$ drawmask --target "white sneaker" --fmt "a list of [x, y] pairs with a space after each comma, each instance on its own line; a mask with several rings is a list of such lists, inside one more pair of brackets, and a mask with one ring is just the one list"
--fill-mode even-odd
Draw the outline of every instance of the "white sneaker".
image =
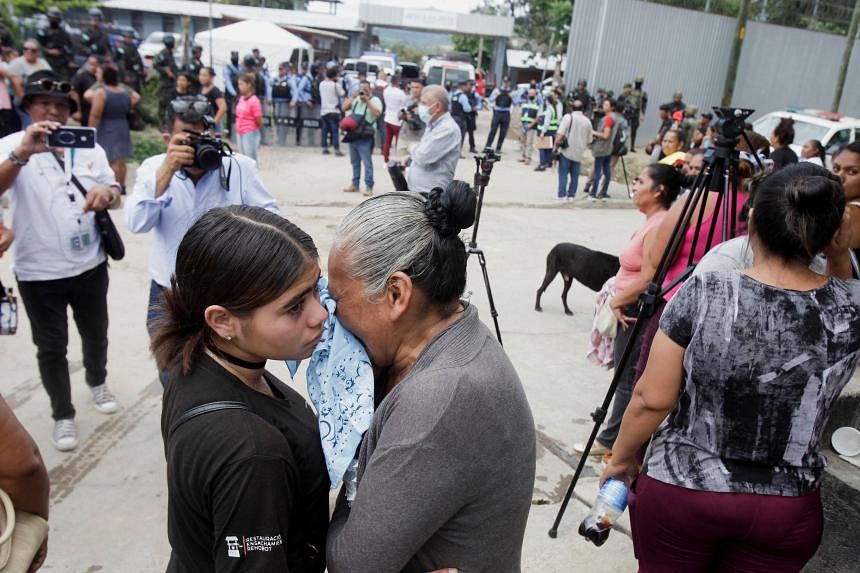
[[60, 451], [69, 451], [75, 449], [79, 443], [78, 439], [77, 428], [74, 419], [60, 419], [55, 422], [52, 438], [52, 442], [55, 448]]
[[100, 412], [104, 414], [111, 414], [117, 411], [118, 407], [118, 404], [115, 397], [111, 391], [107, 388], [106, 384], [102, 384], [102, 385], [90, 388], [93, 395], [95, 408]]
[[[599, 442], [595, 440], [589, 453], [590, 456], [601, 456], [611, 452], [611, 450], [603, 445]], [[573, 449], [575, 453], [581, 455], [584, 453], [586, 444], [585, 442], [574, 443]]]

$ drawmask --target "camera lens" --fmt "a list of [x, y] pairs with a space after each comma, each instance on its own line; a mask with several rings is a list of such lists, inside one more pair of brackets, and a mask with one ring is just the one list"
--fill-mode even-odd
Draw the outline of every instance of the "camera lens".
[[207, 171], [212, 171], [220, 168], [221, 164], [221, 151], [217, 146], [207, 142], [201, 142], [196, 145], [195, 162], [197, 166]]

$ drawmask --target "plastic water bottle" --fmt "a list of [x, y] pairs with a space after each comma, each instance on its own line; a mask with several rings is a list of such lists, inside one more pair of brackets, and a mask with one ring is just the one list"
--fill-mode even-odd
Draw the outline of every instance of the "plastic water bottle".
[[609, 535], [610, 530], [618, 518], [627, 507], [628, 489], [625, 483], [613, 478], [609, 478], [604, 483], [598, 494], [596, 501], [590, 513], [581, 523], [578, 530], [579, 534], [599, 547], [605, 542]]

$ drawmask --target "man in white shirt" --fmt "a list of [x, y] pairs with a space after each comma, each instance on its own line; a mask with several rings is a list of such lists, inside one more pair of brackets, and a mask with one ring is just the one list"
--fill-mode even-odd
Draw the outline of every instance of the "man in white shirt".
[[[176, 252], [183, 236], [199, 217], [212, 208], [240, 204], [259, 206], [278, 214], [277, 204], [265, 188], [253, 160], [240, 154], [222, 155], [219, 168], [205, 171], [196, 161], [195, 136], [183, 130], [189, 130], [199, 134], [207, 130], [208, 101], [203, 96], [186, 96], [174, 100], [169, 106], [172, 134], [162, 134], [168, 146], [166, 153], [147, 158], [137, 170], [135, 186], [124, 207], [126, 226], [134, 233], [153, 232], [153, 244], [149, 266], [151, 277], [149, 304], [147, 315], [147, 328], [152, 333], [153, 321], [159, 317], [157, 307], [162, 291], [170, 286], [175, 267]], [[160, 379], [164, 385], [167, 380], [165, 373], [160, 373]]]
[[60, 451], [73, 450], [78, 443], [67, 358], [68, 331], [67, 307], [71, 306], [75, 322], [81, 337], [86, 382], [92, 393], [96, 409], [107, 414], [117, 411], [117, 400], [105, 385], [108, 340], [107, 335], [108, 320], [107, 301], [108, 276], [106, 259], [93, 213], [120, 205], [119, 187], [102, 148], [76, 149], [68, 155], [72, 165], [65, 166], [86, 191], [85, 197], [67, 176], [61, 151], [46, 147], [45, 137], [67, 122], [77, 105], [69, 95], [71, 86], [52, 71], [39, 71], [29, 76], [22, 104], [33, 120], [28, 128], [0, 139], [0, 193], [8, 191], [15, 235], [13, 267], [22, 301], [29, 317], [42, 382], [50, 398], [54, 427], [52, 443]]
[[572, 201], [576, 194], [581, 164], [585, 151], [592, 140], [592, 126], [590, 120], [583, 114], [583, 102], [579, 100], [572, 100], [572, 111], [563, 117], [557, 133], [554, 149], [554, 153], [558, 153], [559, 160], [558, 175], [558, 201]]
[[384, 114], [384, 126], [385, 136], [383, 148], [383, 158], [386, 163], [389, 161], [389, 157], [392, 144], [399, 136], [401, 126], [400, 121], [400, 112], [403, 108], [407, 96], [400, 86], [400, 75], [394, 75], [391, 84], [383, 90]]
[[404, 100], [403, 107], [404, 111], [399, 116], [401, 120], [401, 127], [397, 140], [398, 160], [408, 154], [409, 148], [414, 144], [420, 141], [425, 131], [426, 125], [418, 116], [418, 109], [421, 93], [424, 86], [419, 80], [415, 79], [409, 83], [409, 92]]
[[420, 192], [429, 192], [436, 187], [446, 188], [453, 180], [456, 166], [460, 156], [460, 149], [462, 138], [460, 129], [448, 110], [448, 93], [442, 86], [432, 85], [424, 88], [421, 94], [418, 112], [420, 117], [427, 125], [421, 140], [417, 145], [413, 146], [408, 157], [402, 161], [402, 165], [408, 165], [407, 179], [409, 191]]
[[326, 79], [321, 82], [319, 88], [321, 103], [321, 141], [323, 154], [329, 154], [328, 145], [329, 139], [334, 150], [334, 154], [339, 157], [345, 155], [341, 152], [339, 139], [340, 103], [346, 93], [338, 77], [339, 73], [337, 67], [332, 67], [325, 70]]

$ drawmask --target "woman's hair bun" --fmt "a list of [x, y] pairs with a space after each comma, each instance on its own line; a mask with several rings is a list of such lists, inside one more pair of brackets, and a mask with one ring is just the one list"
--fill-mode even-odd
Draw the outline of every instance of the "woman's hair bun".
[[431, 224], [440, 236], [445, 237], [455, 236], [463, 229], [470, 227], [474, 222], [476, 213], [477, 197], [469, 184], [463, 181], [454, 180], [444, 189], [437, 187], [431, 190], [427, 197], [424, 210]]

